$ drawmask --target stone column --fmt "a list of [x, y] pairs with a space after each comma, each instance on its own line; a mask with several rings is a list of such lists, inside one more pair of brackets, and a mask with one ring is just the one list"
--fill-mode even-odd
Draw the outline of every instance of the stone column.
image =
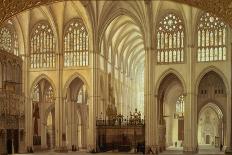
[[153, 78], [153, 70], [152, 61], [154, 60], [152, 56], [152, 52], [155, 52], [149, 48], [146, 49], [145, 58], [145, 77], [144, 75], [145, 83], [144, 102], [145, 112], [144, 110], [145, 126], [145, 136], [146, 148], [148, 149], [152, 148], [153, 152], [156, 152], [157, 146], [156, 148], [157, 142], [157, 127], [158, 129], [157, 122], [158, 124], [157, 117], [157, 105], [154, 99], [154, 92], [153, 87], [154, 89]]
[[40, 86], [41, 94], [42, 97], [40, 98], [42, 99], [40, 103], [39, 102], [40, 112], [40, 118], [38, 122], [40, 122], [40, 128], [41, 144], [41, 148], [42, 150], [47, 148], [46, 137], [46, 128], [47, 122], [46, 118], [47, 119], [45, 115], [46, 115], [45, 100], [45, 82], [44, 80], [40, 82]]
[[[56, 55], [56, 63], [57, 73], [56, 71], [57, 77], [57, 82], [56, 87], [57, 85], [56, 92], [55, 111], [56, 122], [55, 123], [55, 127], [56, 135], [55, 133], [56, 139], [56, 144], [55, 151], [60, 152], [67, 152], [67, 144], [66, 121], [66, 112], [68, 107], [67, 107], [65, 98], [63, 96], [63, 73], [64, 60], [63, 59], [63, 50], [62, 52], [63, 46], [62, 46], [63, 44], [62, 39], [60, 39], [60, 46], [58, 50], [59, 51]], [[59, 33], [62, 34], [61, 32]], [[63, 35], [59, 35], [61, 36]]]
[[72, 104], [73, 101], [70, 99], [68, 99], [66, 103], [67, 113], [67, 117], [66, 115], [67, 121], [67, 148], [70, 149], [71, 149], [72, 145], [72, 135], [73, 137], [72, 128], [72, 106], [73, 102]]
[[57, 78], [58, 77], [56, 92], [57, 98], [56, 96], [55, 107], [55, 115], [56, 119], [55, 126], [56, 135], [55, 133], [56, 139], [56, 144], [55, 151], [60, 152], [67, 152], [67, 147], [66, 143], [67, 139], [66, 126], [66, 110], [67, 108], [65, 100], [63, 97], [62, 90], [63, 71], [63, 55], [62, 53], [58, 53], [56, 56]]
[[70, 136], [71, 136], [69, 141], [72, 148], [73, 145], [76, 149], [77, 147], [78, 138], [77, 135], [77, 126], [78, 122], [77, 109], [77, 103], [74, 101], [70, 102], [71, 105], [70, 106], [70, 119], [67, 120], [70, 121], [69, 127], [70, 129]]
[[[231, 132], [232, 128], [231, 129], [232, 119], [231, 120], [232, 114], [231, 116], [232, 108], [231, 103], [232, 97], [231, 93], [232, 89], [232, 85], [231, 84], [228, 86], [230, 90], [228, 91], [227, 89], [227, 106], [226, 115], [224, 115], [222, 116], [226, 118], [226, 122], [223, 122], [227, 125], [225, 126], [224, 126], [226, 133], [224, 133], [226, 136], [224, 141], [225, 153], [227, 153], [231, 154], [232, 152], [232, 136]], [[232, 34], [230, 29], [228, 29], [228, 35], [229, 33], [227, 40], [228, 38], [228, 46], [227, 51], [231, 51], [232, 50], [231, 35]], [[231, 58], [231, 52], [227, 52], [227, 58], [230, 63], [230, 68], [231, 66], [230, 70], [232, 71], [231, 68], [232, 70], [231, 61], [232, 61]], [[230, 78], [231, 76], [231, 71], [230, 73]], [[230, 81], [229, 83], [231, 83]]]
[[[92, 60], [92, 88], [90, 97], [89, 110], [89, 123], [87, 143], [87, 147], [88, 151], [97, 151], [96, 138], [97, 138], [96, 131], [96, 116], [100, 115], [100, 112], [98, 112], [98, 106], [100, 102], [99, 87], [99, 71], [100, 73], [99, 66], [99, 55], [97, 51], [93, 51], [89, 54], [93, 57], [89, 60]], [[97, 47], [99, 46], [94, 46]]]
[[196, 152], [198, 151], [197, 136], [197, 108], [195, 100], [196, 97], [194, 93], [192, 92], [187, 92], [187, 94], [184, 94], [185, 98], [185, 106], [184, 111], [185, 109], [184, 116], [184, 134], [183, 151], [186, 152]]
[[[196, 59], [195, 50], [196, 52], [195, 45], [195, 40], [193, 39], [194, 35], [193, 37], [194, 32], [190, 31], [186, 36], [187, 43], [184, 45], [187, 45], [185, 55], [187, 56], [185, 57], [187, 64], [187, 72], [186, 83], [183, 83], [185, 100], [184, 117], [184, 134], [183, 151], [188, 152], [196, 152], [198, 148], [197, 147], [197, 97], [195, 93], [195, 88], [197, 89], [195, 86], [195, 64], [196, 62], [195, 57]], [[185, 12], [187, 18], [187, 22], [186, 29], [193, 30], [194, 30], [192, 22], [192, 8], [188, 7]], [[185, 87], [186, 84], [186, 89]]]
[[83, 148], [83, 145], [82, 138], [83, 140], [82, 135], [82, 131], [83, 133], [82, 128], [82, 124], [78, 124], [77, 127], [77, 140], [78, 140], [77, 144], [78, 148]]
[[226, 117], [226, 134], [225, 145], [224, 143], [225, 147], [225, 153], [227, 153], [231, 154], [232, 152], [232, 142], [231, 138], [232, 140], [231, 129], [232, 120], [231, 117], [232, 117], [231, 113], [232, 109], [231, 104], [231, 94], [228, 93], [227, 96], [227, 103], [226, 116], [223, 117]]
[[22, 81], [24, 88], [23, 86], [23, 91], [25, 95], [25, 125], [24, 129], [25, 137], [25, 152], [32, 150], [33, 146], [33, 125], [32, 108], [32, 102], [30, 89], [31, 89], [29, 85], [29, 81], [30, 81], [28, 68], [30, 68], [29, 60], [30, 58], [28, 54], [24, 54], [26, 55], [22, 55], [23, 60], [24, 58], [23, 64], [23, 68], [22, 66], [23, 72], [23, 81]]
[[154, 82], [154, 67], [156, 59], [155, 54], [154, 48], [155, 46], [155, 42], [153, 36], [153, 18], [152, 5], [151, 1], [145, 1], [147, 14], [146, 22], [147, 21], [145, 29], [146, 29], [146, 34], [144, 42], [145, 46], [145, 55], [144, 76], [144, 109], [145, 129], [145, 150], [147, 151], [151, 148], [153, 152], [158, 152], [159, 148], [158, 149], [157, 136], [157, 129], [158, 127], [157, 122], [158, 124], [157, 117], [157, 103], [155, 102], [154, 87], [155, 87]]

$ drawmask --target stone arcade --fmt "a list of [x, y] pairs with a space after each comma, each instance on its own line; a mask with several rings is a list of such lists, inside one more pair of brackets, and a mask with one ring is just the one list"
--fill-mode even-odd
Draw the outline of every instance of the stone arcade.
[[5, 0], [0, 2], [0, 126], [0, 154], [12, 153], [28, 153], [44, 151], [61, 152], [76, 151], [93, 152], [113, 150], [118, 151], [134, 151], [160, 153], [166, 151], [199, 152], [203, 150], [219, 150], [223, 145], [222, 152], [232, 152], [231, 117], [231, 72], [232, 68], [231, 49], [232, 35], [231, 31], [232, 21], [232, 3], [228, 0], [138, 0], [134, 1], [66, 0], [23, 0]]

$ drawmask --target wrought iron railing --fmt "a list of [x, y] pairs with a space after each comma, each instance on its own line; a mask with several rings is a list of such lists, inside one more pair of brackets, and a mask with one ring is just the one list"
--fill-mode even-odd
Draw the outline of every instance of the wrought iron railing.
[[139, 120], [123, 119], [107, 120], [97, 119], [96, 121], [96, 125], [99, 126], [143, 126], [145, 125], [145, 121], [143, 119]]

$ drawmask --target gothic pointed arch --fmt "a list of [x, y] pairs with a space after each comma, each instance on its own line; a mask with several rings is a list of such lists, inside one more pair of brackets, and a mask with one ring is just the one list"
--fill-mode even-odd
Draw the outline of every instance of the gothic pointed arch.
[[222, 80], [225, 86], [225, 89], [228, 95], [231, 91], [230, 92], [230, 88], [227, 78], [223, 72], [218, 68], [215, 66], [210, 66], [208, 67], [203, 69], [201, 73], [198, 76], [196, 80], [196, 82], [195, 87], [196, 85], [195, 91], [197, 95], [199, 93], [198, 90], [200, 83], [203, 78], [207, 73], [212, 72], [213, 72], [219, 76]]
[[157, 85], [156, 83], [155, 89], [154, 91], [157, 96], [159, 89], [159, 88], [162, 82], [165, 78], [166, 77], [171, 74], [175, 75], [181, 82], [181, 83], [183, 87], [183, 92], [186, 93], [187, 91], [187, 87], [184, 79], [182, 75], [176, 70], [172, 68], [168, 69], [158, 78]]
[[91, 90], [90, 89], [90, 86], [88, 82], [87, 81], [86, 76], [85, 78], [82, 74], [78, 73], [73, 73], [68, 79], [65, 83], [64, 86], [63, 91], [65, 96], [67, 94], [67, 90], [70, 85], [74, 79], [75, 80], [77, 78], [81, 80], [86, 87], [87, 91]]

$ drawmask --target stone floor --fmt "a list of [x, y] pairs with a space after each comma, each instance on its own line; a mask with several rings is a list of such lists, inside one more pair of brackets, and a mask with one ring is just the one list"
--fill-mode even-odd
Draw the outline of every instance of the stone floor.
[[[52, 151], [48, 152], [44, 152], [29, 154], [25, 154], [26, 155], [92, 155], [92, 153], [80, 152], [76, 152], [60, 153], [56, 153]], [[123, 153], [113, 152], [115, 153], [111, 152], [108, 152], [104, 153], [96, 153], [96, 155], [140, 155], [140, 154], [142, 155], [142, 153], [136, 153], [138, 154], [130, 153]], [[166, 151], [159, 154], [162, 155], [189, 155], [189, 153], [184, 153], [181, 151]], [[200, 152], [196, 154], [193, 155], [217, 155], [224, 154], [223, 152], [219, 152], [207, 151], [202, 151], [204, 152]], [[24, 154], [20, 154], [20, 155], [24, 155]]]
[[[215, 147], [204, 145], [206, 146], [199, 146], [199, 152], [196, 154], [194, 155], [217, 155], [224, 154], [224, 152], [223, 151], [219, 151], [219, 148], [213, 148]], [[26, 155], [92, 155], [92, 153], [80, 152], [75, 152], [61, 153], [57, 153], [53, 151], [47, 151], [43, 152], [38, 152], [31, 154], [25, 154]], [[162, 155], [188, 155], [191, 153], [183, 153], [182, 148], [176, 148], [173, 147], [169, 148], [165, 151], [159, 154]], [[105, 152], [107, 153], [96, 153], [96, 155], [140, 155], [141, 153], [134, 154], [133, 152], [129, 153], [110, 152]], [[24, 155], [24, 154], [20, 154], [20, 155]]]

